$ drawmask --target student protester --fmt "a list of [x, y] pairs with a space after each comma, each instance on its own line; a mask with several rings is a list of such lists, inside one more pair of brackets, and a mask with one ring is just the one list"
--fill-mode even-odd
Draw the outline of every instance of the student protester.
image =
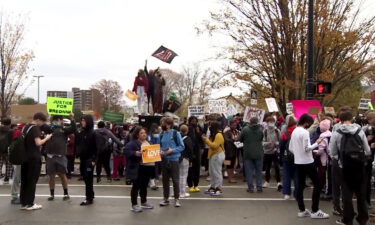
[[243, 129], [241, 133], [240, 139], [244, 144], [244, 165], [248, 188], [247, 190], [250, 194], [254, 192], [253, 176], [255, 172], [257, 182], [256, 183], [257, 192], [263, 192], [262, 185], [262, 178], [263, 158], [264, 154], [263, 147], [263, 136], [262, 125], [259, 124], [259, 119], [255, 117], [250, 119], [250, 124]]
[[52, 135], [52, 138], [46, 143], [45, 148], [47, 156], [46, 161], [47, 174], [49, 178], [50, 197], [47, 199], [50, 201], [54, 200], [55, 196], [55, 176], [57, 175], [60, 177], [63, 188], [64, 193], [63, 200], [65, 201], [70, 199], [68, 192], [68, 183], [66, 174], [67, 172], [67, 165], [68, 163], [66, 155], [67, 153], [67, 142], [68, 136], [76, 131], [76, 124], [72, 115], [70, 127], [64, 128], [63, 117], [58, 115], [52, 115], [52, 121], [49, 133]]
[[[156, 124], [152, 124], [150, 128], [149, 141], [152, 144], [160, 144], [160, 138], [161, 128]], [[155, 172], [156, 173], [152, 174], [149, 185], [152, 191], [153, 190], [158, 190], [158, 188], [156, 185], [156, 179], [158, 179], [160, 174], [161, 168], [160, 162], [156, 162], [155, 165]]]
[[[310, 217], [313, 219], [326, 219], [330, 216], [319, 209], [319, 204], [321, 189], [322, 189], [319, 184], [317, 171], [314, 166], [314, 159], [312, 154], [312, 150], [316, 148], [323, 140], [319, 139], [311, 146], [310, 139], [310, 135], [307, 129], [314, 123], [314, 119], [308, 114], [303, 114], [299, 120], [297, 128], [293, 131], [290, 142], [289, 146], [289, 150], [294, 154], [294, 162], [296, 167], [297, 179], [298, 184], [297, 187], [296, 199], [298, 203], [299, 210], [298, 217]], [[303, 193], [305, 188], [306, 176], [310, 177], [314, 187], [312, 197], [312, 212], [311, 212], [305, 208]]]
[[75, 134], [73, 133], [68, 135], [67, 146], [67, 153], [66, 155], [68, 163], [67, 166], [67, 178], [70, 179], [71, 179], [72, 175], [72, 173], [74, 173], [75, 168], [74, 168], [76, 156], [76, 149], [75, 138]]
[[226, 169], [228, 173], [228, 182], [231, 183], [237, 183], [236, 179], [235, 178], [234, 169], [236, 162], [237, 154], [238, 150], [236, 144], [234, 143], [238, 141], [240, 137], [240, 133], [237, 129], [238, 126], [236, 121], [231, 121], [229, 124], [228, 129], [224, 132], [225, 144], [225, 161], [223, 162], [228, 162], [226, 166]]
[[190, 197], [190, 194], [186, 192], [186, 186], [188, 174], [188, 171], [191, 164], [191, 161], [193, 157], [193, 144], [191, 138], [187, 136], [189, 129], [187, 125], [183, 125], [180, 127], [180, 131], [182, 135], [182, 139], [185, 147], [183, 152], [181, 153], [180, 162], [180, 191], [180, 197], [182, 198], [186, 197]]
[[179, 189], [179, 161], [181, 154], [185, 147], [180, 133], [173, 129], [174, 123], [173, 118], [168, 117], [163, 120], [162, 125], [163, 131], [160, 138], [161, 147], [162, 163], [163, 194], [164, 198], [162, 202], [160, 202], [160, 206], [168, 206], [170, 202], [169, 203], [170, 191], [170, 178], [172, 178], [174, 192], [174, 196], [175, 200], [174, 205], [176, 207], [181, 207], [179, 199], [180, 190]]
[[[136, 213], [142, 212], [144, 208], [145, 209], [153, 209], [154, 207], [147, 202], [147, 188], [150, 178], [155, 171], [155, 163], [142, 163], [142, 154], [141, 147], [145, 145], [151, 145], [147, 140], [147, 134], [145, 129], [141, 127], [136, 127], [132, 133], [132, 140], [126, 144], [125, 148], [125, 152], [127, 163], [126, 162], [127, 170], [127, 179], [131, 180], [132, 183], [131, 196], [132, 211]], [[139, 192], [141, 200], [141, 206], [139, 206], [137, 200]]]
[[208, 155], [209, 163], [209, 172], [211, 180], [210, 181], [210, 188], [204, 193], [214, 196], [221, 196], [223, 192], [222, 190], [223, 178], [222, 170], [224, 159], [225, 161], [224, 137], [221, 130], [221, 124], [215, 121], [210, 123], [209, 132], [210, 130], [210, 138], [207, 138], [204, 134], [202, 138], [209, 147]]
[[9, 162], [8, 157], [8, 149], [12, 141], [13, 134], [13, 130], [11, 128], [11, 119], [7, 118], [2, 118], [1, 120], [0, 133], [0, 174], [2, 171], [3, 165], [5, 165], [5, 174], [3, 182], [5, 184], [9, 184], [9, 179], [12, 178], [13, 174], [13, 165]]
[[264, 166], [266, 174], [265, 177], [265, 181], [262, 188], [268, 188], [269, 186], [271, 176], [271, 172], [272, 165], [274, 166], [277, 185], [278, 190], [281, 191], [282, 187], [280, 174], [279, 159], [279, 145], [281, 138], [281, 134], [280, 130], [276, 126], [276, 121], [274, 117], [270, 117], [266, 119], [267, 127], [264, 131], [263, 141], [264, 157]]
[[369, 112], [366, 114], [366, 118], [368, 122], [368, 124], [367, 125], [363, 127], [363, 132], [364, 131], [368, 140], [368, 143], [370, 147], [371, 153], [371, 157], [368, 157], [368, 161], [366, 165], [366, 199], [367, 203], [369, 206], [369, 208], [372, 208], [371, 203], [372, 182], [371, 183], [373, 172], [373, 164], [375, 152], [375, 112]]
[[94, 197], [93, 180], [93, 171], [96, 163], [97, 157], [97, 149], [95, 136], [94, 131], [94, 121], [92, 115], [85, 115], [81, 120], [81, 131], [76, 133], [76, 144], [77, 154], [80, 158], [80, 166], [84, 182], [85, 182], [85, 191], [86, 199], [79, 205], [84, 206], [93, 204]]
[[[112, 179], [116, 181], [120, 181], [120, 176], [124, 175], [125, 162], [125, 158], [124, 151], [123, 147], [114, 143], [113, 146], [114, 151], [113, 152], [113, 168]], [[127, 143], [128, 135], [129, 135], [129, 131], [122, 129], [124, 128], [119, 128], [118, 131], [118, 138], [124, 147]]]
[[[15, 165], [14, 168], [13, 179], [13, 183], [11, 187], [11, 196], [12, 196], [11, 200], [11, 204], [15, 204], [16, 205], [21, 204], [20, 202], [19, 193], [20, 195], [21, 176], [21, 165]], [[25, 126], [25, 124], [20, 124], [14, 132], [13, 135], [12, 140], [14, 140], [21, 136], [22, 135], [22, 131]]]
[[330, 145], [329, 146], [329, 153], [331, 157], [337, 160], [342, 171], [342, 188], [343, 210], [342, 219], [335, 222], [338, 224], [353, 224], [353, 220], [356, 215], [353, 208], [353, 194], [356, 195], [358, 211], [358, 215], [356, 219], [360, 225], [364, 225], [367, 224], [368, 218], [368, 209], [366, 201], [366, 176], [365, 169], [367, 161], [365, 156], [371, 156], [371, 153], [365, 133], [357, 125], [353, 124], [353, 114], [349, 111], [340, 113], [339, 117], [342, 124], [332, 136]]
[[36, 204], [34, 203], [35, 197], [36, 185], [38, 181], [41, 169], [41, 146], [51, 139], [52, 135], [50, 134], [43, 139], [40, 138], [41, 134], [40, 127], [46, 123], [47, 117], [42, 113], [36, 113], [33, 117], [33, 121], [29, 124], [24, 127], [23, 131], [23, 135], [25, 135], [25, 146], [27, 154], [27, 158], [26, 162], [22, 163], [21, 168], [21, 183], [20, 194], [21, 210], [35, 210], [42, 209], [42, 205]]
[[196, 192], [200, 192], [199, 185], [200, 176], [201, 162], [201, 158], [202, 150], [204, 147], [204, 143], [202, 139], [203, 129], [199, 126], [198, 122], [198, 118], [197, 118], [193, 116], [188, 119], [188, 124], [189, 128], [188, 135], [190, 138], [193, 144], [193, 154], [191, 162], [191, 167], [189, 167], [187, 182], [189, 187], [189, 192], [192, 193]]

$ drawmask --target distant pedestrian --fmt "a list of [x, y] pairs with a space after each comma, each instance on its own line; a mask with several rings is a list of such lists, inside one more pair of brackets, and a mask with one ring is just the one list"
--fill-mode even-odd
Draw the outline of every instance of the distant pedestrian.
[[8, 155], [8, 149], [12, 141], [13, 133], [13, 131], [10, 126], [11, 126], [11, 119], [7, 118], [3, 118], [1, 121], [0, 132], [0, 174], [2, 171], [3, 165], [5, 165], [5, 169], [4, 184], [9, 184], [9, 179], [12, 178], [13, 174], [13, 165], [9, 162]]

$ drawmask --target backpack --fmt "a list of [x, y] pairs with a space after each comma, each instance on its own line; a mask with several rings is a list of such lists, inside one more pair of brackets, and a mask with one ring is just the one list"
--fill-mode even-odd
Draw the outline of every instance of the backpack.
[[104, 131], [100, 130], [97, 130], [95, 133], [95, 139], [98, 152], [99, 153], [105, 152], [105, 151], [109, 150], [110, 144], [110, 138], [108, 134]]
[[27, 136], [30, 131], [36, 125], [30, 125], [26, 131], [25, 127], [26, 128], [25, 126], [22, 131], [22, 135], [17, 138], [17, 139], [13, 141], [9, 147], [9, 162], [14, 165], [20, 165], [25, 162], [27, 161], [26, 139]]
[[10, 141], [12, 136], [12, 134], [11, 130], [5, 130], [0, 132], [0, 155], [6, 154], [11, 143]]
[[362, 130], [359, 127], [355, 134], [345, 133], [340, 130], [336, 131], [342, 135], [340, 149], [339, 153], [339, 157], [341, 161], [343, 170], [343, 176], [348, 185], [360, 184], [364, 177], [366, 162], [366, 158], [362, 141], [358, 133]]
[[285, 147], [284, 155], [283, 157], [285, 161], [289, 163], [294, 164], [294, 155], [289, 149], [290, 142], [291, 138], [291, 136], [287, 130], [286, 135], [287, 133], [287, 138], [288, 138], [286, 142]]

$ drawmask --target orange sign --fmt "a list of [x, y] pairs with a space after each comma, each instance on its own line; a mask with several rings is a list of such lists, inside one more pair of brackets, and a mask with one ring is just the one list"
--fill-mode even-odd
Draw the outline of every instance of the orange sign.
[[127, 91], [125, 94], [126, 97], [132, 101], [136, 101], [139, 97], [135, 92], [128, 90]]
[[155, 145], [149, 145], [143, 146], [141, 147], [142, 153], [142, 162], [145, 163], [150, 163], [157, 162], [161, 161], [160, 150], [161, 148], [159, 144]]

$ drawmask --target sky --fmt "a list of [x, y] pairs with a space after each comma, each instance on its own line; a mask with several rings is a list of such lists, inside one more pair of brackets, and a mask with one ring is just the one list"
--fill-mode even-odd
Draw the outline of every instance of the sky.
[[[222, 5], [216, 0], [110, 0], [106, 1], [100, 0], [0, 0], [0, 7], [3, 12], [15, 14], [25, 14], [27, 19], [27, 29], [25, 47], [33, 50], [35, 55], [29, 75], [43, 75], [40, 81], [41, 102], [46, 102], [46, 91], [51, 90], [69, 91], [74, 86], [85, 90], [101, 79], [110, 79], [118, 81], [124, 90], [131, 89], [138, 69], [143, 67], [146, 59], [148, 59], [150, 69], [158, 67], [180, 71], [182, 66], [202, 61], [214, 56], [218, 46], [228, 44], [222, 40], [216, 40], [205, 35], [201, 36], [196, 33], [195, 27], [201, 25], [202, 21], [209, 18], [209, 11], [221, 9]], [[161, 44], [173, 50], [179, 55], [171, 64], [166, 64], [150, 56]], [[375, 0], [367, 0], [363, 16], [374, 15]], [[26, 91], [25, 95], [37, 99], [37, 85], [35, 81]]]

